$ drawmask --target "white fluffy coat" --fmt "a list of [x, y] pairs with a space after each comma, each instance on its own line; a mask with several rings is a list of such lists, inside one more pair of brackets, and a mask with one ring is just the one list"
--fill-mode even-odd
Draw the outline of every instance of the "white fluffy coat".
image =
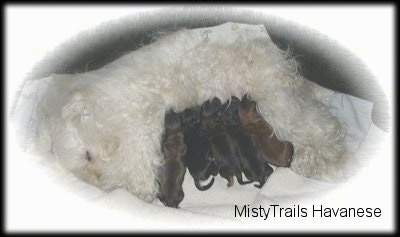
[[[35, 141], [35, 150], [55, 157], [61, 165], [85, 180], [105, 190], [110, 190], [120, 187], [124, 188], [146, 201], [154, 200], [157, 189], [157, 176], [156, 169], [163, 159], [160, 149], [160, 139], [163, 129], [164, 112], [171, 107], [179, 111], [191, 106], [200, 104], [206, 100], [216, 96], [223, 101], [234, 95], [238, 97], [248, 93], [257, 101], [260, 113], [273, 126], [278, 137], [292, 142], [295, 149], [294, 159], [291, 168], [295, 172], [306, 177], [333, 182], [341, 180], [348, 175], [348, 155], [345, 150], [344, 141], [345, 130], [342, 124], [330, 114], [329, 108], [318, 95], [316, 86], [299, 75], [295, 60], [286, 52], [280, 50], [268, 39], [259, 39], [246, 42], [239, 40], [232, 44], [213, 43], [199, 39], [192, 31], [182, 30], [166, 36], [145, 47], [125, 55], [100, 69], [80, 74], [55, 75], [43, 80], [49, 87], [32, 110], [31, 133]], [[91, 160], [86, 159], [88, 150]]]

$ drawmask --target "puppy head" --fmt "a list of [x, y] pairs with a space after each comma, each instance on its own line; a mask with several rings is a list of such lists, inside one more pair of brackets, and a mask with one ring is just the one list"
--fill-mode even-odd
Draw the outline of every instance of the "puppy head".
[[208, 100], [203, 103], [201, 109], [200, 117], [204, 119], [218, 120], [220, 118], [222, 106], [221, 101], [216, 97], [215, 97], [210, 101]]
[[199, 107], [192, 107], [185, 109], [182, 113], [182, 123], [186, 125], [189, 124], [194, 124], [198, 122], [199, 120]]
[[240, 102], [240, 101], [237, 97], [233, 96], [232, 96], [230, 100], [224, 103], [223, 107], [222, 105], [222, 109], [223, 113], [221, 115], [223, 121], [225, 125], [237, 125], [241, 122], [240, 121], [238, 113], [238, 109]]
[[[283, 167], [290, 167], [293, 159], [294, 148], [292, 143], [288, 141], [283, 141], [279, 140], [275, 134], [273, 134], [273, 129], [268, 123], [266, 128], [268, 132], [264, 133], [264, 140], [262, 148], [263, 151], [266, 156], [268, 163], [276, 166]], [[268, 135], [268, 133], [271, 134], [272, 135]]]
[[52, 123], [51, 131], [52, 141], [52, 146], [51, 151], [61, 165], [82, 179], [96, 186], [100, 187], [100, 178], [104, 168], [108, 165], [119, 146], [120, 140], [112, 134], [104, 132], [101, 126], [94, 118], [94, 114], [92, 105], [89, 101], [85, 100], [81, 93], [77, 92], [70, 95], [70, 99], [65, 105], [60, 107], [61, 113], [55, 113], [53, 118], [57, 118]]
[[171, 108], [170, 110], [165, 113], [165, 117], [164, 119], [165, 123], [165, 127], [167, 131], [177, 131], [181, 128], [182, 122], [181, 124], [181, 119], [178, 113], [177, 113]]
[[256, 103], [256, 102], [248, 98], [246, 94], [242, 99], [238, 108], [238, 112], [240, 119], [243, 122], [241, 123], [246, 123], [251, 122], [259, 118], [259, 116], [257, 112]]
[[170, 161], [163, 164], [158, 170], [159, 177], [158, 181], [159, 185], [159, 191], [157, 196], [162, 203], [166, 206], [171, 207], [178, 208], [179, 204], [184, 198], [184, 193], [182, 187], [186, 170], [186, 168], [181, 162], [175, 161]]
[[[286, 141], [282, 142], [279, 141], [281, 145], [282, 146], [278, 146], [272, 147], [272, 156], [270, 157], [274, 157], [274, 164], [283, 167], [290, 167], [291, 164], [293, 159], [294, 148], [291, 142]], [[277, 139], [276, 136], [274, 139], [278, 140]], [[272, 139], [274, 138], [269, 138]]]
[[71, 127], [66, 129], [66, 131], [60, 133], [53, 141], [52, 152], [60, 164], [67, 169], [83, 180], [96, 186], [101, 187], [100, 179], [103, 173], [105, 168], [113, 162], [113, 158], [120, 144], [117, 138], [112, 136], [103, 138], [104, 137], [93, 138], [89, 141], [87, 137], [81, 135], [77, 129]]

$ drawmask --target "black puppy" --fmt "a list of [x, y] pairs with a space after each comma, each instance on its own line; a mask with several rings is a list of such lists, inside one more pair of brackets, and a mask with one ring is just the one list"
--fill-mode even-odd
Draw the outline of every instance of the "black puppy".
[[272, 167], [267, 164], [263, 159], [260, 151], [255, 140], [241, 124], [238, 112], [238, 110], [240, 103], [240, 99], [232, 95], [231, 99], [224, 104], [222, 109], [223, 113], [221, 114], [223, 123], [226, 128], [228, 133], [234, 141], [239, 151], [240, 155], [240, 159], [241, 169], [249, 181], [248, 183], [257, 181], [260, 183], [253, 186], [260, 188], [265, 184], [267, 178], [273, 171]]
[[184, 193], [182, 188], [182, 184], [185, 176], [186, 168], [184, 161], [184, 155], [186, 151], [186, 146], [184, 143], [184, 137], [181, 120], [180, 116], [171, 109], [165, 114], [165, 129], [161, 144], [161, 146], [165, 161], [162, 166], [158, 169], [159, 177], [158, 181], [159, 183], [159, 191], [157, 195], [160, 200], [164, 205], [177, 208], [179, 204], [184, 198]]
[[234, 183], [233, 175], [237, 177], [239, 183], [243, 183], [242, 177], [242, 173], [240, 169], [240, 161], [239, 154], [233, 140], [227, 133], [225, 128], [222, 122], [221, 116], [221, 112], [222, 106], [221, 101], [215, 97], [211, 102], [207, 101], [203, 103], [200, 114], [200, 121], [201, 127], [205, 130], [206, 134], [211, 146], [213, 157], [218, 167], [220, 168], [219, 173], [222, 177], [228, 180], [227, 186], [231, 187]]
[[200, 181], [207, 180], [211, 175], [216, 176], [218, 173], [218, 168], [212, 158], [211, 147], [209, 142], [204, 132], [200, 127], [199, 121], [199, 117], [200, 107], [192, 107], [184, 110], [181, 114], [183, 126], [184, 136], [184, 141], [187, 147], [187, 150], [185, 156], [185, 163], [190, 173], [194, 180], [195, 185], [198, 189], [202, 191], [207, 190], [212, 186], [214, 182], [214, 177], [207, 185], [203, 186], [200, 185]]

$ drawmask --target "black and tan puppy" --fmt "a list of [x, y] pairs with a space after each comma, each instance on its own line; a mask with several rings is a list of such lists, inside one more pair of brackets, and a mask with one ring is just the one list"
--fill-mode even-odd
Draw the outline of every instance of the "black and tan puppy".
[[234, 142], [231, 137], [227, 133], [222, 121], [221, 114], [222, 105], [220, 100], [214, 97], [212, 101], [207, 101], [203, 103], [200, 114], [200, 121], [201, 127], [205, 130], [208, 139], [210, 143], [213, 156], [216, 163], [219, 168], [219, 174], [224, 178], [228, 180], [227, 186], [230, 187], [235, 183], [233, 177], [236, 176], [239, 183], [243, 183], [242, 177], [242, 173], [240, 169], [240, 161], [239, 154]]
[[164, 163], [159, 169], [159, 191], [157, 196], [164, 205], [177, 208], [179, 204], [184, 198], [184, 193], [182, 188], [182, 184], [185, 176], [186, 168], [184, 161], [184, 156], [186, 152], [186, 146], [184, 143], [184, 137], [181, 120], [180, 116], [171, 109], [165, 114], [165, 129], [161, 144], [162, 150], [164, 157]]
[[271, 126], [262, 116], [258, 114], [256, 107], [256, 102], [250, 99], [245, 95], [242, 99], [239, 108], [239, 114], [240, 120], [242, 124], [247, 130], [251, 135], [255, 137], [261, 152], [264, 160], [270, 164], [277, 166], [284, 167], [289, 167], [291, 163], [294, 150], [292, 143], [288, 141], [282, 141], [278, 139], [276, 135], [275, 135]]
[[200, 106], [185, 109], [181, 114], [183, 126], [184, 136], [184, 141], [187, 148], [185, 156], [185, 163], [190, 173], [194, 180], [195, 185], [198, 189], [202, 191], [207, 190], [212, 186], [214, 182], [214, 177], [206, 186], [201, 186], [200, 182], [208, 179], [211, 175], [216, 176], [219, 170], [212, 158], [211, 147], [206, 135], [202, 130], [199, 123], [199, 118]]
[[253, 186], [260, 188], [263, 186], [267, 178], [273, 171], [272, 167], [267, 164], [263, 159], [254, 137], [250, 135], [246, 129], [241, 125], [240, 119], [238, 113], [238, 108], [240, 104], [240, 100], [236, 97], [232, 96], [230, 100], [226, 102], [223, 106], [222, 120], [226, 128], [228, 133], [236, 143], [236, 147], [237, 146], [240, 153], [240, 157], [241, 169], [245, 175], [249, 182], [257, 181], [260, 183]]

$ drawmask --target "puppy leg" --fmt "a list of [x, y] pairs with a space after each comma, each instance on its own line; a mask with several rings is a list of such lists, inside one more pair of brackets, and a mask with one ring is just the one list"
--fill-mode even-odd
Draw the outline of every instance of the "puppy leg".
[[234, 182], [233, 175], [230, 174], [229, 170], [225, 167], [221, 167], [220, 169], [220, 173], [221, 177], [225, 178], [228, 181], [227, 186], [228, 187], [229, 187], [233, 186]]
[[254, 182], [251, 180], [247, 181], [243, 181], [242, 174], [242, 172], [236, 172], [236, 177], [238, 181], [239, 184], [243, 185], [248, 184]]
[[229, 187], [233, 186], [234, 182], [233, 176], [229, 176], [228, 183], [227, 182], [227, 187]]
[[259, 184], [254, 184], [254, 187], [258, 188], [262, 188], [266, 181], [264, 178], [260, 180], [258, 180]]
[[268, 177], [273, 173], [273, 168], [267, 163], [266, 162], [264, 166], [265, 168], [265, 176]]
[[260, 183], [258, 184], [253, 185], [258, 188], [262, 188], [268, 178], [272, 173], [273, 172], [273, 168], [267, 163], [266, 164], [265, 162], [264, 167], [261, 177], [260, 176], [258, 180], [256, 180]]

